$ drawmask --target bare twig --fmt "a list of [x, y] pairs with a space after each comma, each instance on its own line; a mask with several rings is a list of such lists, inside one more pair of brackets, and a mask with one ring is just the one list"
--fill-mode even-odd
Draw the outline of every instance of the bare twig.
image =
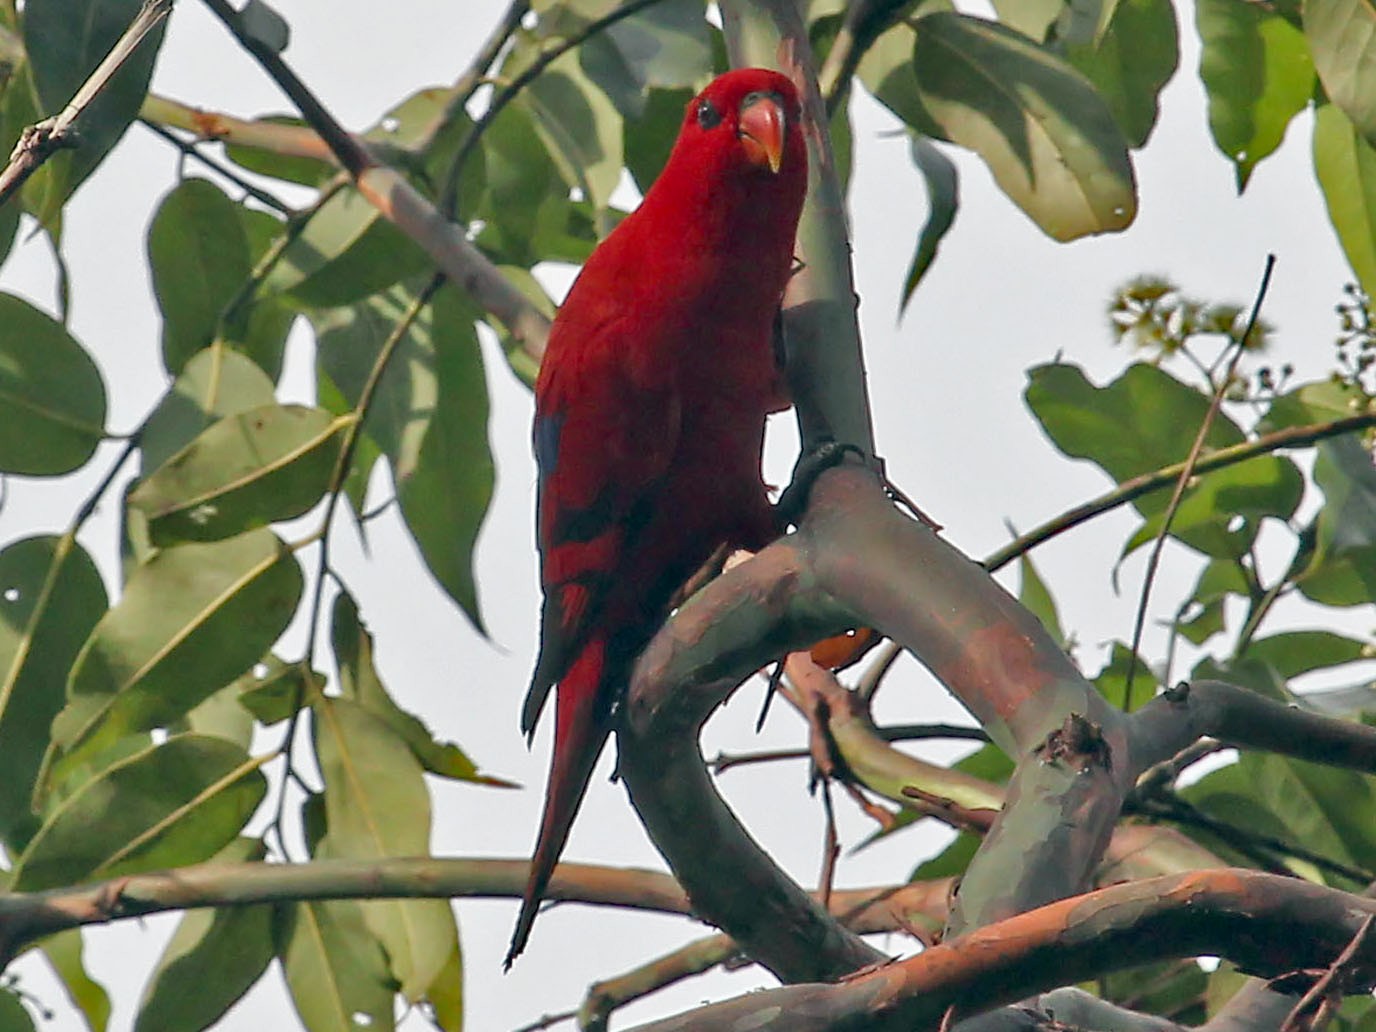
[[125, 32], [60, 113], [24, 129], [7, 165], [0, 173], [0, 204], [2, 204], [57, 150], [78, 145], [72, 131], [75, 123], [145, 39], [172, 10], [173, 0], [145, 0], [144, 4]]
[[1259, 287], [1245, 329], [1235, 342], [1225, 372], [1215, 388], [1208, 408], [1185, 460], [1149, 555], [1135, 619], [1123, 694], [1123, 709], [1129, 708], [1149, 600], [1164, 546], [1188, 485], [1194, 474], [1205, 443], [1248, 341], [1257, 323], [1275, 265], [1275, 255], [1268, 255]]
[[[1319, 1032], [1322, 1027], [1321, 1019], [1331, 1016], [1331, 1007], [1326, 1008], [1321, 1005], [1330, 1002], [1335, 995], [1340, 998], [1346, 988], [1339, 982], [1346, 977], [1357, 953], [1364, 943], [1376, 919], [1376, 915], [1368, 914], [1347, 946], [1293, 1008], [1280, 1027], [1280, 1032]], [[1307, 1021], [1304, 1015], [1313, 1008], [1317, 1012]]]

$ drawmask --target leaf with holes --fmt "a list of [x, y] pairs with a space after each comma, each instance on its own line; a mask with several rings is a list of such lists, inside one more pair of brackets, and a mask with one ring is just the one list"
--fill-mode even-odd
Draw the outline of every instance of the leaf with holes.
[[323, 498], [333, 474], [346, 428], [352, 423], [352, 416], [336, 417], [322, 409], [271, 404], [230, 416], [213, 424], [136, 487], [127, 504], [145, 514], [152, 543], [161, 547], [186, 541], [216, 541], [304, 514]]
[[87, 880], [204, 861], [217, 853], [237, 836], [266, 793], [266, 780], [258, 769], [262, 762], [222, 739], [184, 734], [148, 748], [111, 767], [81, 787], [54, 810], [17, 860], [11, 887], [16, 891], [32, 891]]
[[69, 706], [53, 725], [54, 740], [69, 749], [105, 723], [103, 738], [163, 725], [178, 717], [249, 669], [270, 650], [294, 615], [302, 590], [302, 575], [294, 555], [271, 533], [263, 529], [210, 545], [188, 545], [162, 551], [134, 572], [117, 604], [100, 620], [75, 662], [68, 682]]

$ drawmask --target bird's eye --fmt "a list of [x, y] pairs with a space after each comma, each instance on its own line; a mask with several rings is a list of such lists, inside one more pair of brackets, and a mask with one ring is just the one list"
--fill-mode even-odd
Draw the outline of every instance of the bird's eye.
[[710, 99], [704, 98], [697, 103], [696, 115], [699, 126], [707, 130], [713, 129], [721, 123], [722, 117], [719, 111]]

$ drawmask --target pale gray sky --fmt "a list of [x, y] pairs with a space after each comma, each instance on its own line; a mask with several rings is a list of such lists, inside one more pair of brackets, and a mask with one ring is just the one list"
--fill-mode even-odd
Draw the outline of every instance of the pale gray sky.
[[[854, 247], [878, 440], [893, 480], [943, 525], [948, 539], [975, 557], [1006, 541], [1005, 519], [1025, 529], [1109, 486], [1096, 468], [1057, 456], [1021, 404], [1025, 368], [1061, 353], [1102, 382], [1126, 357], [1109, 346], [1104, 310], [1112, 288], [1140, 272], [1165, 272], [1198, 297], [1249, 301], [1269, 250], [1280, 258], [1265, 316], [1279, 328], [1275, 357], [1312, 376], [1330, 364], [1339, 286], [1351, 277], [1332, 235], [1309, 165], [1309, 117], [1297, 119], [1281, 152], [1258, 167], [1246, 197], [1236, 198], [1231, 168], [1208, 139], [1192, 24], [1185, 23], [1181, 69], [1163, 96], [1163, 119], [1137, 165], [1142, 200], [1137, 224], [1123, 234], [1060, 246], [1045, 237], [997, 191], [979, 161], [957, 152], [964, 206], [933, 270], [900, 324], [896, 301], [925, 209], [924, 191], [893, 120], [865, 95], [855, 97]], [[482, 600], [494, 642], [483, 642], [433, 585], [395, 521], [374, 523], [371, 561], [363, 557], [345, 520], [334, 545], [377, 640], [379, 663], [394, 695], [491, 771], [529, 786], [519, 794], [434, 782], [436, 854], [526, 856], [533, 841], [549, 746], [547, 727], [527, 754], [516, 719], [535, 646], [537, 595], [531, 525], [534, 473], [527, 443], [530, 400], [488, 346], [498, 489], [478, 553]], [[144, 233], [158, 199], [172, 184], [179, 158], [168, 146], [137, 126], [67, 211], [67, 250], [73, 272], [73, 332], [100, 360], [111, 392], [111, 427], [132, 430], [161, 392], [157, 318], [144, 260]], [[310, 0], [276, 0], [294, 30], [287, 59], [347, 126], [361, 129], [414, 88], [453, 80], [504, 6], [496, 0], [407, 0], [389, 7]], [[528, 950], [508, 976], [499, 967], [516, 908], [508, 902], [458, 904], [471, 1030], [507, 1029], [577, 1004], [585, 987], [707, 931], [680, 919], [563, 907], [541, 916]], [[1120, 512], [1035, 554], [1089, 673], [1099, 669], [1106, 639], [1129, 637], [1144, 552], [1124, 565], [1125, 596], [1114, 596], [1107, 575], [1134, 521]], [[159, 63], [154, 89], [187, 102], [244, 116], [287, 110], [286, 102], [198, 3], [178, 4]], [[803, 883], [814, 881], [821, 857], [820, 805], [804, 793], [805, 768], [795, 763], [731, 772], [723, 784], [746, 824]], [[129, 1027], [139, 993], [173, 918], [91, 931], [87, 962], [116, 999], [115, 1030]], [[570, 859], [661, 867], [619, 788], [596, 778], [565, 855]], [[112, 455], [108, 446], [90, 471], [67, 482], [10, 481], [0, 540], [61, 528]], [[762, 737], [751, 731], [762, 689], [753, 684], [706, 729], [706, 754], [804, 742], [802, 723], [780, 705]], [[957, 718], [959, 708], [909, 660], [881, 694], [879, 717], [887, 722]], [[839, 885], [903, 879], [936, 838], [911, 831], [839, 864]], [[619, 1014], [618, 1028], [770, 982], [749, 969], [690, 982]], [[44, 243], [17, 247], [0, 274], [0, 287], [53, 309], [53, 270]], [[271, 973], [220, 1027], [232, 1030], [284, 1027], [288, 1008], [279, 976]], [[1185, 553], [1169, 549], [1155, 596], [1164, 605], [1193, 581], [1197, 566]], [[110, 574], [116, 553], [114, 506], [106, 506], [82, 537]], [[294, 396], [309, 397], [309, 350], [297, 339], [286, 379]], [[769, 450], [770, 479], [786, 481], [793, 445], [786, 425]], [[57, 1006], [57, 992], [32, 960], [19, 964], [25, 987]], [[867, 821], [842, 802], [842, 839], [852, 845], [871, 831]], [[1156, 656], [1165, 636], [1149, 629], [1146, 650]], [[74, 1028], [75, 1017], [60, 1008], [54, 1029]]]

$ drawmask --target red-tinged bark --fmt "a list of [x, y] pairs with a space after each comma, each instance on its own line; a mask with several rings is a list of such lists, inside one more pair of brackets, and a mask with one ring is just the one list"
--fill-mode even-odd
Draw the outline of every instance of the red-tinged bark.
[[[1238, 869], [1220, 869], [1134, 882], [1059, 901], [977, 930], [913, 956], [829, 985], [796, 985], [737, 998], [640, 1027], [639, 1032], [659, 1032], [735, 1028], [805, 1032], [844, 1030], [911, 1032], [940, 1027], [949, 1010], [956, 1020], [1023, 998], [1042, 989], [1158, 960], [1207, 954], [1228, 958], [1246, 971], [1270, 977], [1301, 968], [1326, 968], [1346, 949], [1376, 906], [1376, 901], [1294, 879]], [[1376, 947], [1368, 944], [1357, 950], [1345, 972], [1355, 990], [1369, 988], [1376, 978]]]

